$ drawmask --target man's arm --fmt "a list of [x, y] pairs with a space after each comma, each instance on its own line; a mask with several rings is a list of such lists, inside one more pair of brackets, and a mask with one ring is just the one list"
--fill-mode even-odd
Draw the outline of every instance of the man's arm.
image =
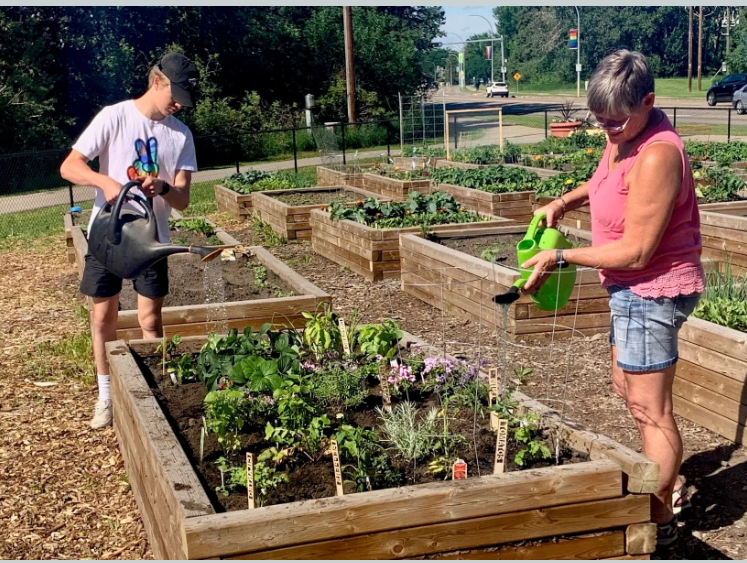
[[[189, 197], [192, 172], [187, 170], [178, 170], [176, 174], [174, 182], [167, 194], [162, 196], [170, 206], [180, 211], [186, 209], [189, 204]], [[155, 197], [162, 194], [164, 187], [164, 181], [160, 179], [148, 176], [137, 178], [142, 182], [142, 186], [141, 190], [146, 197]]]
[[76, 185], [91, 186], [101, 188], [108, 203], [114, 203], [121, 190], [122, 185], [115, 180], [105, 175], [92, 170], [88, 164], [89, 159], [79, 151], [73, 149], [63, 162], [60, 169], [60, 173], [63, 178]]

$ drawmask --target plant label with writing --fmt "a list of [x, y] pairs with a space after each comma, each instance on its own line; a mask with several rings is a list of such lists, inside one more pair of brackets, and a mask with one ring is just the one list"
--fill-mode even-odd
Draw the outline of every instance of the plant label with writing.
[[391, 411], [391, 396], [389, 387], [389, 383], [387, 379], [387, 374], [388, 370], [386, 364], [382, 364], [379, 368], [379, 376], [382, 400], [384, 409], [387, 411]]
[[255, 509], [255, 494], [254, 471], [254, 456], [251, 452], [246, 454], [247, 478], [247, 484], [248, 506], [249, 509]]
[[453, 480], [461, 480], [467, 478], [467, 463], [461, 459], [457, 459], [452, 466], [452, 476]]
[[488, 370], [489, 382], [489, 398], [491, 405], [498, 399], [499, 395], [498, 368], [491, 368]]
[[505, 473], [505, 461], [507, 444], [508, 430], [508, 420], [502, 419], [499, 421], [496, 438], [496, 445], [494, 465], [494, 474]]
[[340, 335], [345, 355], [350, 355], [351, 351], [350, 346], [349, 337], [346, 325], [344, 319], [340, 318], [339, 321], [339, 327]]
[[330, 450], [332, 455], [334, 472], [335, 473], [336, 495], [339, 496], [344, 496], [343, 479], [340, 461], [338, 442], [333, 439], [330, 442]]

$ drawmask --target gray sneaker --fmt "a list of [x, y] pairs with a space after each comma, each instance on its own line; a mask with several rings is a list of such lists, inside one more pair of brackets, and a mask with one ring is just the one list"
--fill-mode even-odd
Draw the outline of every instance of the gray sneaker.
[[94, 416], [90, 423], [91, 428], [97, 429], [106, 427], [112, 424], [112, 400], [100, 400], [95, 404]]

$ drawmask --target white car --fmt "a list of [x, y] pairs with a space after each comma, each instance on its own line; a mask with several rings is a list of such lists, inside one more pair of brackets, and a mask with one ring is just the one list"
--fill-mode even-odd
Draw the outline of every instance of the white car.
[[500, 96], [508, 98], [509, 93], [507, 83], [503, 82], [491, 82], [493, 83], [487, 86], [487, 97]]

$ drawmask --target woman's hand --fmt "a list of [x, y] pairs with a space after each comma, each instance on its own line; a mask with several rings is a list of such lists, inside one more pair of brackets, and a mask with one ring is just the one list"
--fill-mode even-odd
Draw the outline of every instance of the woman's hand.
[[521, 268], [527, 269], [533, 267], [534, 268], [523, 288], [524, 293], [533, 293], [537, 291], [557, 267], [557, 252], [554, 250], [546, 250], [540, 252], [522, 264]]
[[559, 198], [540, 208], [535, 211], [532, 215], [545, 214], [548, 227], [555, 228], [564, 214], [564, 210], [565, 206], [562, 200]]

